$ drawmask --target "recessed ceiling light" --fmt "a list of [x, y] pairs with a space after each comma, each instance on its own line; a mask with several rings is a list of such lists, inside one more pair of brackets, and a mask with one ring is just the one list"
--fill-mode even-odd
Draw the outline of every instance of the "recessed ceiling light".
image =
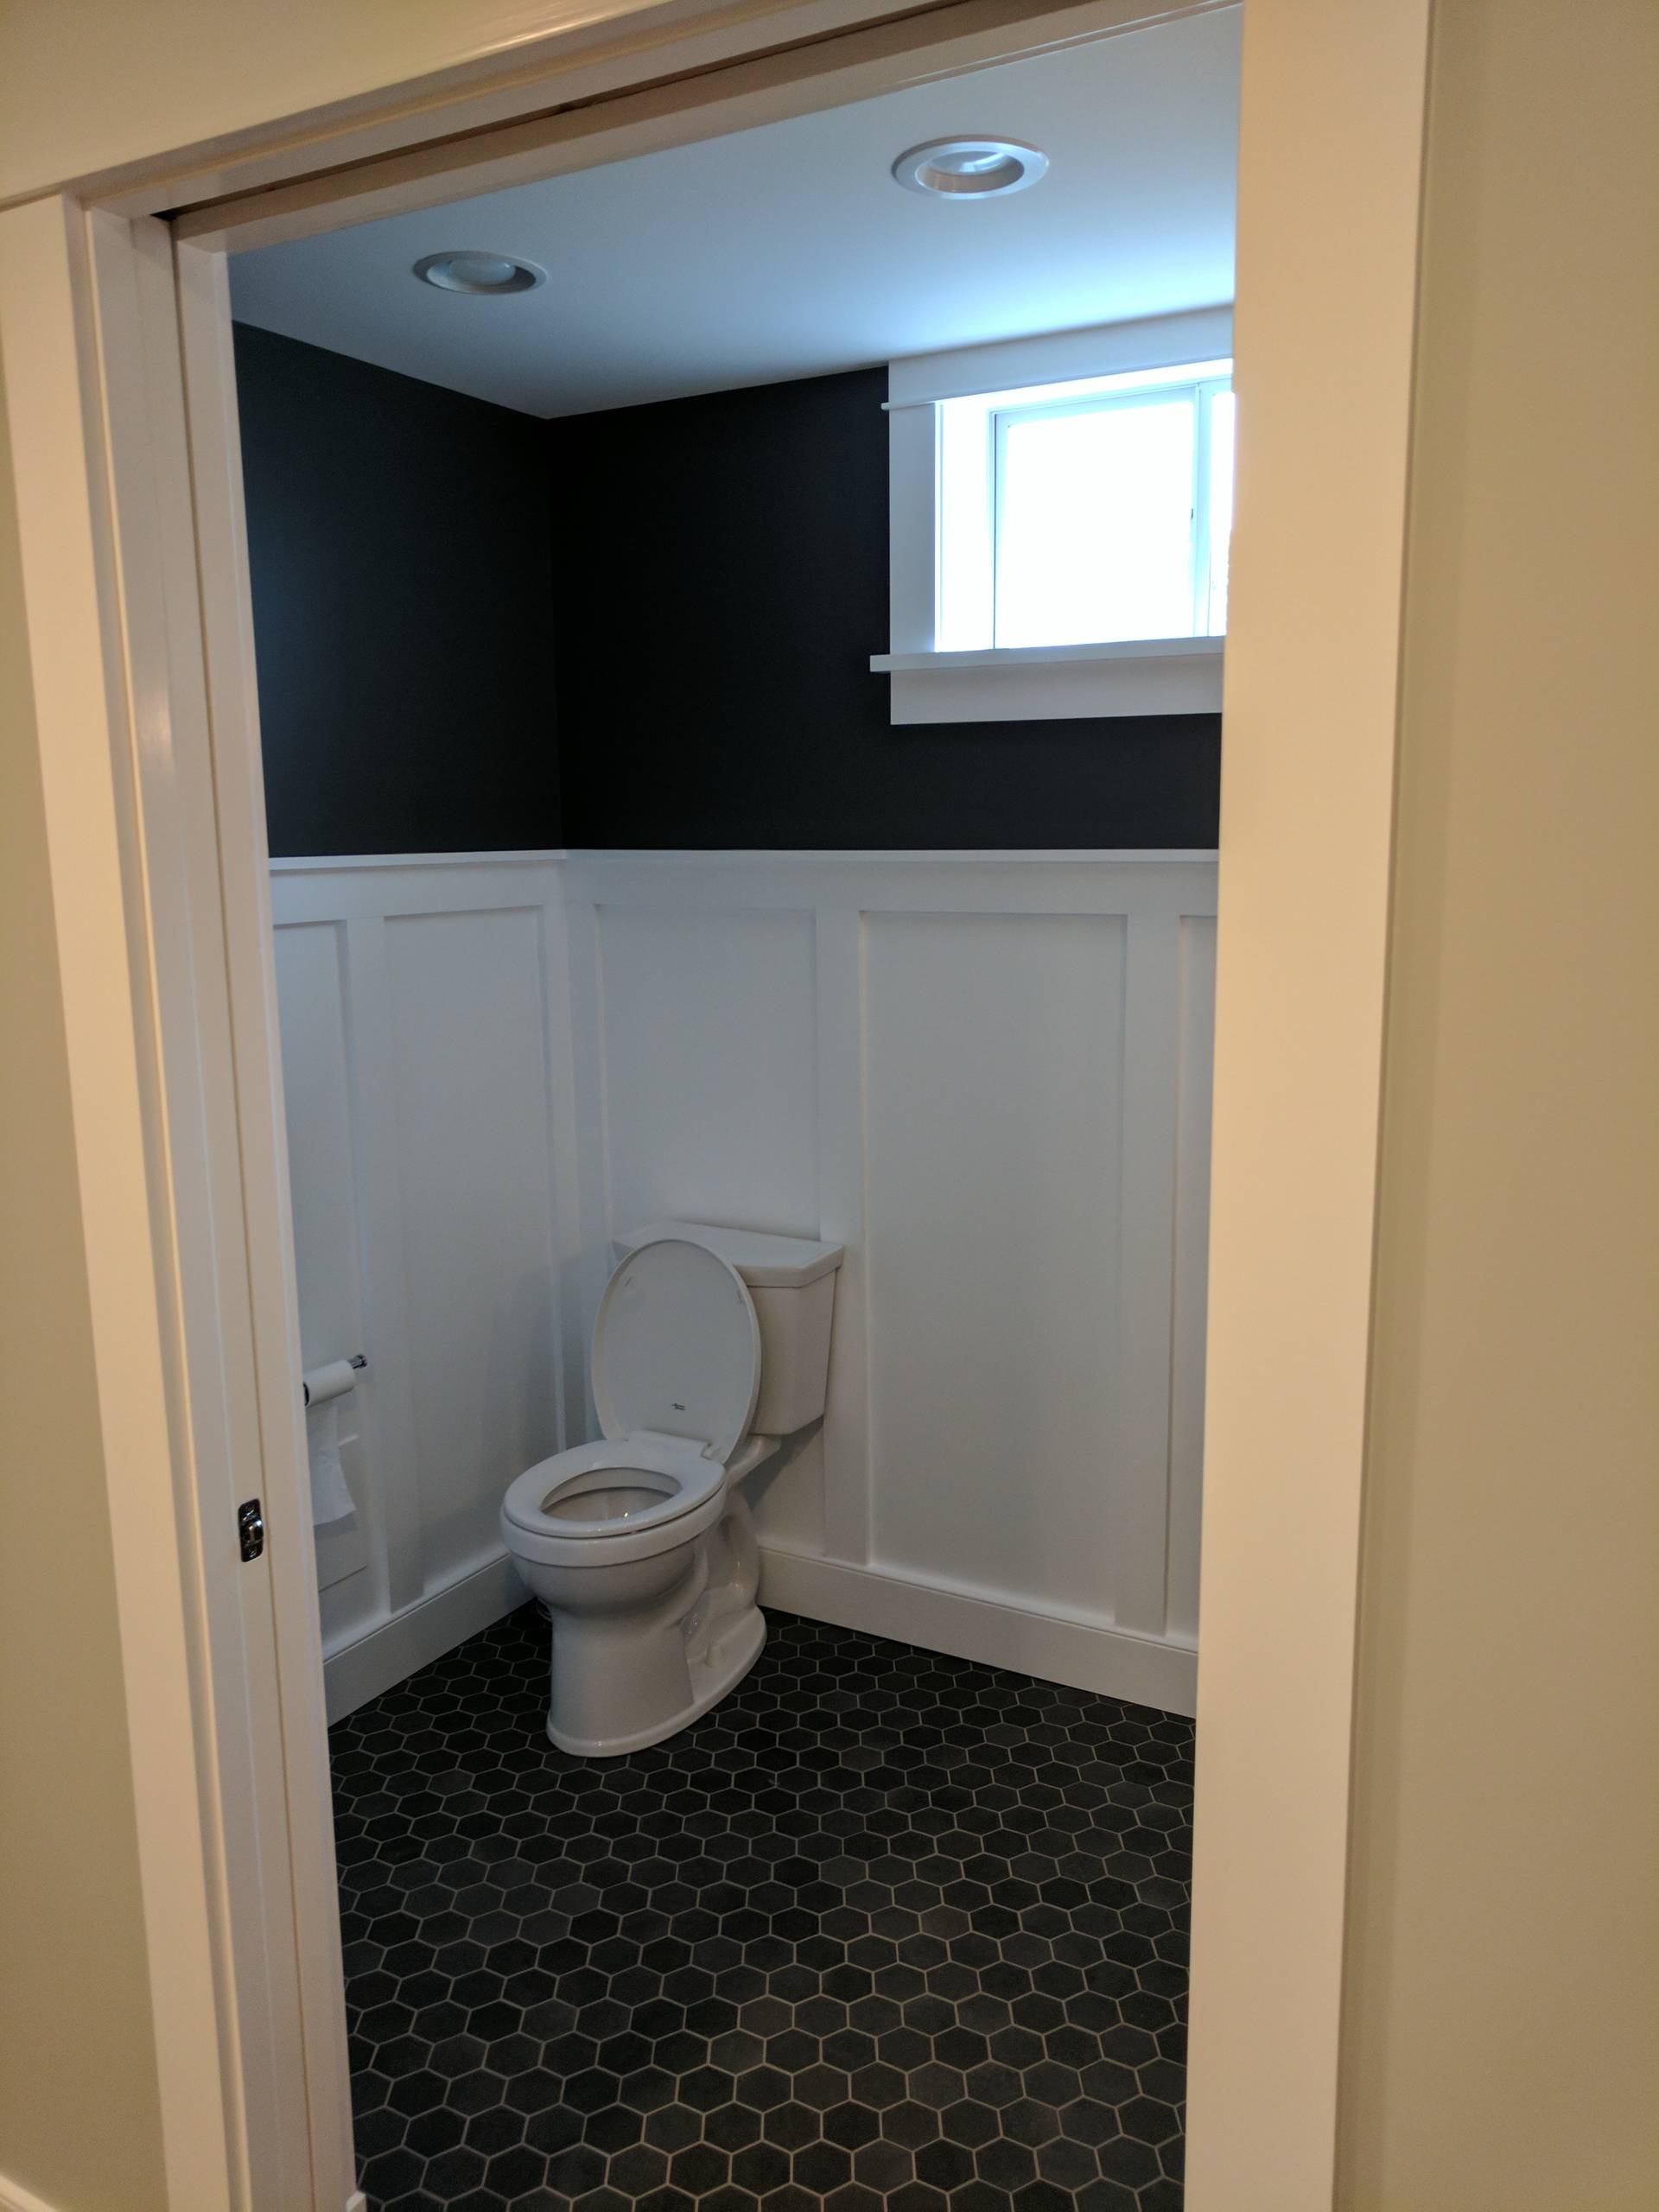
[[892, 175], [906, 189], [947, 198], [979, 198], [1005, 196], [1039, 181], [1048, 168], [1047, 156], [1033, 147], [998, 138], [962, 137], [927, 143], [910, 149], [893, 162]]
[[447, 291], [486, 296], [517, 294], [534, 288], [544, 281], [545, 271], [533, 264], [518, 258], [477, 251], [465, 250], [427, 255], [414, 264], [414, 274], [423, 282]]

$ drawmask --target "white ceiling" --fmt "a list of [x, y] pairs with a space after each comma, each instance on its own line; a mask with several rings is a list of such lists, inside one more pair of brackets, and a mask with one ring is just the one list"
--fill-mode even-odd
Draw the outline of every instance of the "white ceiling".
[[[874, 364], [907, 354], [1222, 303], [1232, 298], [1239, 12], [1230, 9], [702, 143], [238, 257], [232, 269], [234, 308], [238, 319], [537, 416], [552, 416]], [[976, 132], [1037, 143], [1052, 160], [1041, 183], [1001, 201], [944, 201], [901, 190], [888, 175], [893, 160], [912, 143]], [[498, 298], [444, 293], [410, 273], [421, 255], [462, 247], [517, 256], [543, 265], [549, 281], [531, 292]]]

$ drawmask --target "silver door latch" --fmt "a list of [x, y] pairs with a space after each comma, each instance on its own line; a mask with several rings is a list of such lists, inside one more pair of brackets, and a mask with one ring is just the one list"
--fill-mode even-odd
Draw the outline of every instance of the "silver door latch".
[[237, 1511], [237, 1528], [242, 1563], [249, 1563], [262, 1556], [264, 1545], [265, 1528], [261, 1501], [257, 1497], [241, 1503]]

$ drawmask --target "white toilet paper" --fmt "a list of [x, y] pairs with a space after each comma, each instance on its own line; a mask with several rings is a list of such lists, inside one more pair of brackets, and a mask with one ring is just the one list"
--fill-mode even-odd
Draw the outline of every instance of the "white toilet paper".
[[315, 1408], [354, 1389], [358, 1377], [358, 1371], [348, 1359], [340, 1359], [305, 1372], [303, 1378], [307, 1406]]
[[340, 1451], [339, 1426], [340, 1407], [335, 1402], [354, 1388], [358, 1373], [348, 1360], [340, 1360], [305, 1373], [304, 1379], [307, 1399], [307, 1426], [314, 1525], [321, 1527], [349, 1516], [355, 1509], [345, 1480]]
[[328, 1402], [307, 1408], [307, 1426], [314, 1525], [321, 1526], [343, 1519], [354, 1512], [353, 1503], [345, 1480], [340, 1451], [338, 1404]]

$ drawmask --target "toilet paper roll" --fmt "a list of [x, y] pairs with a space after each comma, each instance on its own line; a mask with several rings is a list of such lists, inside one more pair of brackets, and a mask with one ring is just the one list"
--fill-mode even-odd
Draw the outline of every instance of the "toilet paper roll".
[[307, 1431], [314, 1526], [321, 1527], [342, 1520], [354, 1512], [353, 1502], [345, 1478], [340, 1455], [339, 1429], [340, 1408], [335, 1403], [315, 1402], [307, 1410]]
[[356, 1370], [349, 1360], [340, 1359], [305, 1372], [303, 1378], [306, 1404], [311, 1407], [321, 1405], [342, 1395], [354, 1388], [358, 1378]]

